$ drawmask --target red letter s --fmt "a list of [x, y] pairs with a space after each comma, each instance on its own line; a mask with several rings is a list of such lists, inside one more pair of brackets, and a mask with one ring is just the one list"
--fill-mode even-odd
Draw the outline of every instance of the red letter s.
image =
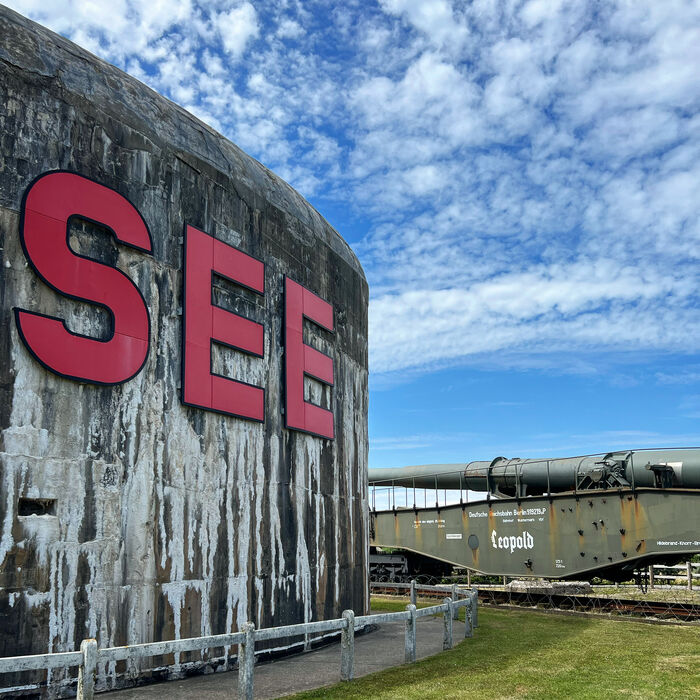
[[86, 219], [108, 228], [119, 243], [150, 253], [152, 249], [151, 238], [144, 220], [134, 206], [114, 190], [74, 173], [57, 171], [42, 175], [31, 184], [24, 197], [20, 227], [21, 242], [27, 259], [41, 279], [62, 295], [104, 307], [112, 316], [112, 336], [104, 341], [73, 333], [67, 329], [63, 320], [16, 308], [15, 317], [20, 337], [31, 354], [50, 371], [65, 377], [98, 384], [118, 384], [133, 378], [145, 364], [149, 347], [150, 321], [145, 302], [139, 290], [130, 278], [118, 269], [77, 254], [69, 247], [68, 236], [71, 217]]

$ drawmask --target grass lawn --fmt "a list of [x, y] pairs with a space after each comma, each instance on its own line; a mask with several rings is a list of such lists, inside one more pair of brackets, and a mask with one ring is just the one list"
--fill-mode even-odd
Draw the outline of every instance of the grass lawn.
[[[480, 608], [479, 626], [473, 639], [462, 641], [453, 649], [412, 665], [402, 666], [331, 687], [295, 695], [294, 700], [337, 698], [406, 699], [483, 698], [578, 698], [605, 699], [613, 697], [650, 698], [700, 698], [700, 627], [661, 625], [560, 615], [548, 613]], [[373, 610], [404, 610], [406, 601], [373, 598]]]

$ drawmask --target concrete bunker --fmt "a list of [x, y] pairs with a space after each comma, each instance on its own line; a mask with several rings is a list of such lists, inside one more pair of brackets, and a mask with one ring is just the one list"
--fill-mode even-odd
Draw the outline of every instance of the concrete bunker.
[[[100, 647], [235, 631], [247, 619], [260, 627], [339, 617], [343, 609], [367, 610], [367, 284], [357, 258], [336, 231], [292, 188], [201, 121], [109, 64], [5, 8], [0, 8], [0, 553], [0, 656], [75, 650], [84, 637], [97, 637]], [[117, 271], [131, 282], [148, 312], [147, 350], [141, 368], [122, 382], [101, 381], [92, 367], [103, 346], [76, 359], [68, 334], [105, 344], [122, 331], [118, 293], [106, 301], [75, 293], [46, 276], [65, 269], [45, 249], [40, 263], [26, 237], [34, 233], [41, 247], [49, 234], [32, 216], [57, 217], [26, 201], [38, 177], [62, 173], [88, 181], [130, 204], [145, 222], [152, 246], [125, 245], [102, 209], [94, 216], [85, 208], [66, 218], [64, 256], [79, 268], [90, 258], [98, 272]], [[210, 258], [211, 287], [193, 300], [184, 288], [188, 225], [221, 247], [224, 257], [232, 251], [262, 264], [261, 290], [217, 268]], [[153, 661], [159, 669], [98, 668], [98, 688], [118, 687], [139, 673], [176, 673], [228, 664], [227, 656], [199, 654]], [[257, 401], [258, 414], [224, 410], [213, 394], [239, 386]], [[40, 323], [47, 317], [60, 320], [55, 342], [32, 341], [23, 320]], [[183, 317], [198, 319], [197, 308], [211, 321], [208, 344], [183, 332]], [[199, 361], [193, 380], [182, 360], [188, 346], [198, 358], [210, 356], [209, 371]], [[47, 360], [61, 351], [79, 374], [62, 373]], [[56, 693], [73, 682], [68, 673], [52, 671], [48, 679]], [[210, 393], [191, 401], [183, 397], [187, 382], [196, 396], [203, 380]]]

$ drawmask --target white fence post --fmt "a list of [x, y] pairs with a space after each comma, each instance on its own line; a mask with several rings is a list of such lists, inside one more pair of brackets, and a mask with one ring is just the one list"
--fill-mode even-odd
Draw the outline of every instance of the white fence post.
[[464, 637], [469, 638], [473, 637], [472, 618], [473, 597], [470, 594], [469, 601], [465, 607], [465, 632]]
[[241, 700], [253, 700], [254, 676], [255, 650], [255, 627], [254, 623], [249, 622], [243, 625], [242, 631], [245, 635], [245, 641], [239, 644], [238, 667], [238, 695]]
[[415, 606], [416, 604], [417, 595], [416, 590], [416, 584], [415, 579], [412, 579], [410, 583], [410, 603]]
[[472, 597], [472, 603], [471, 607], [472, 615], [472, 628], [474, 629], [478, 627], [478, 589], [474, 588], [471, 593]]
[[412, 663], [416, 661], [416, 623], [417, 619], [416, 612], [416, 605], [410, 604], [405, 607], [410, 614], [410, 616], [405, 623], [405, 663]]
[[83, 656], [82, 662], [79, 668], [78, 686], [77, 693], [77, 700], [93, 700], [94, 696], [94, 692], [97, 657], [97, 643], [95, 639], [86, 639], [81, 642], [80, 650]]
[[342, 615], [343, 619], [347, 622], [347, 627], [344, 627], [341, 632], [341, 680], [346, 682], [354, 679], [354, 619], [355, 615], [353, 610], [345, 610]]
[[446, 609], [443, 615], [444, 632], [443, 639], [443, 650], [451, 649], [453, 645], [453, 606], [451, 597], [447, 597], [445, 600]]
[[[457, 602], [458, 598], [457, 584], [453, 582], [452, 587], [452, 593], [451, 598], [453, 602]], [[453, 619], [457, 621], [458, 617], [459, 609], [455, 606], [453, 606]]]
[[687, 586], [688, 590], [692, 590], [693, 586], [692, 577], [693, 574], [691, 561], [687, 561]]

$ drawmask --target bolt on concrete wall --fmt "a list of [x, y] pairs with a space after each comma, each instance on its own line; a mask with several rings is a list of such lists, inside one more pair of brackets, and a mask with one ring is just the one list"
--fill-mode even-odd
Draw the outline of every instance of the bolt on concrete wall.
[[[341, 616], [343, 609], [367, 610], [367, 286], [361, 267], [347, 244], [297, 192], [216, 132], [142, 84], [62, 38], [0, 6], [0, 656], [77, 649], [82, 638], [95, 636], [101, 647], [227, 632], [250, 620], [260, 627]], [[67, 299], [45, 285], [28, 265], [18, 238], [22, 195], [36, 176], [59, 168], [79, 173], [122, 193], [141, 213], [153, 237], [153, 256], [117, 244], [102, 226], [74, 220], [69, 238], [72, 249], [123, 270], [140, 289], [151, 315], [150, 354], [140, 374], [118, 386], [99, 386], [61, 378], [41, 366], [20, 342], [11, 309], [15, 306], [64, 319], [70, 330], [98, 338], [109, 334], [109, 315], [99, 307]], [[214, 277], [214, 302], [265, 325], [263, 360], [214, 345], [212, 371], [266, 388], [265, 422], [254, 422], [182, 405], [180, 398], [183, 228], [186, 222], [265, 262], [265, 295], [254, 295]], [[335, 440], [323, 439], [284, 428], [283, 275], [293, 278], [334, 306], [335, 334], [308, 327], [305, 341], [334, 358], [334, 386], [329, 389], [307, 378], [307, 399], [334, 411]], [[99, 668], [98, 688], [120, 684], [123, 668]], [[206, 661], [195, 653], [186, 659], [161, 659], [179, 669]], [[59, 686], [63, 674], [54, 671], [49, 680]]]

